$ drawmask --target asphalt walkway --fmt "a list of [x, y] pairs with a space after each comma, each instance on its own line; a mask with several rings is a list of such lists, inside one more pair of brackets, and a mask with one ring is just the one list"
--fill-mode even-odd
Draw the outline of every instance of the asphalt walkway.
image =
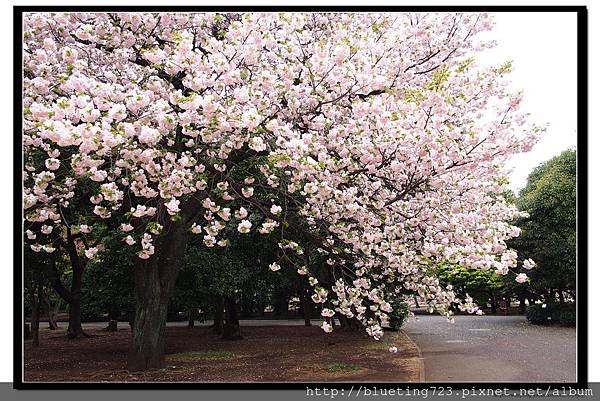
[[552, 326], [538, 326], [529, 324], [523, 316], [456, 316], [454, 324], [449, 323], [446, 318], [436, 315], [423, 315], [412, 319], [405, 325], [404, 329], [420, 348], [424, 359], [425, 373], [425, 381], [432, 382], [563, 382], [576, 381], [576, 328]]

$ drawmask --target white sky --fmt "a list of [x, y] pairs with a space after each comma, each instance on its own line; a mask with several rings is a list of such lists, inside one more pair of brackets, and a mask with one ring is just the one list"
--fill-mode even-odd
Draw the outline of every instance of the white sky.
[[576, 130], [577, 126], [577, 58], [576, 13], [491, 13], [496, 23], [494, 29], [487, 34], [499, 43], [495, 48], [483, 52], [480, 57], [481, 64], [498, 63], [513, 60], [513, 71], [509, 76], [515, 89], [524, 89], [524, 97], [523, 110], [531, 113], [531, 121], [540, 124], [548, 123], [548, 129], [530, 152], [514, 156], [509, 163], [509, 167], [513, 168], [510, 178], [510, 188], [516, 191], [524, 187], [528, 175], [537, 165], [569, 148], [575, 148], [577, 136]]

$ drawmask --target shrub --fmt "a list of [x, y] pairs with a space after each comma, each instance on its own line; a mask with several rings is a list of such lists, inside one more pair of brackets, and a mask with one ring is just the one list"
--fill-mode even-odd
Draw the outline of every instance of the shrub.
[[574, 303], [566, 303], [564, 304], [557, 304], [554, 309], [552, 313], [552, 319], [560, 324], [564, 326], [575, 326], [576, 322], [576, 309]]
[[533, 324], [547, 324], [551, 322], [551, 317], [550, 308], [546, 307], [545, 308], [540, 304], [535, 304], [529, 306], [526, 310], [526, 317], [529, 322]]
[[391, 303], [393, 311], [389, 313], [389, 325], [392, 330], [399, 330], [407, 319], [409, 315], [409, 304], [403, 301], [398, 300]]
[[526, 317], [529, 322], [533, 324], [548, 324], [557, 323], [566, 326], [571, 326], [575, 325], [576, 317], [575, 303], [559, 303], [557, 304], [546, 304], [545, 308], [542, 304], [537, 304], [529, 306], [526, 311]]

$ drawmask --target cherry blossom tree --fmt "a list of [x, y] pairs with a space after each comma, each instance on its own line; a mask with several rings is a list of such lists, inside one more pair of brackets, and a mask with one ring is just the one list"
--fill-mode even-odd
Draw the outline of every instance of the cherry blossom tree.
[[[87, 336], [82, 327], [81, 320], [81, 302], [83, 277], [90, 259], [94, 258], [99, 251], [105, 248], [102, 243], [111, 227], [106, 221], [96, 221], [92, 218], [86, 217], [86, 212], [89, 207], [89, 192], [86, 185], [76, 186], [69, 194], [61, 198], [55, 209], [49, 209], [42, 206], [39, 210], [34, 207], [28, 209], [27, 219], [24, 226], [24, 235], [27, 241], [31, 243], [30, 247], [32, 251], [42, 254], [39, 258], [31, 257], [32, 253], [25, 254], [25, 260], [30, 259], [40, 259], [46, 267], [45, 271], [46, 281], [54, 290], [69, 306], [69, 322], [67, 332], [68, 338], [75, 338], [81, 336]], [[29, 149], [28, 156], [33, 160], [44, 161], [46, 155], [38, 149]], [[31, 263], [25, 263], [24, 270], [36, 270]], [[44, 244], [38, 243], [43, 238]]]
[[[61, 209], [69, 209], [69, 199], [84, 186], [90, 197], [84, 221], [117, 219], [126, 245], [136, 248], [135, 284], [137, 309], [128, 366], [131, 371], [162, 366], [166, 311], [189, 235], [201, 235], [206, 247], [228, 247], [228, 235], [255, 232], [279, 236], [280, 259], [264, 266], [274, 271], [291, 266], [313, 286], [313, 301], [323, 305], [323, 317], [342, 316], [359, 320], [371, 336], [379, 339], [391, 308], [384, 295], [391, 293], [415, 293], [425, 298], [430, 307], [450, 317], [453, 303], [470, 312], [478, 310], [473, 303], [459, 300], [450, 289], [442, 288], [432, 272], [443, 262], [506, 273], [516, 265], [517, 256], [504, 242], [520, 232], [508, 223], [520, 213], [503, 198], [506, 158], [531, 148], [540, 130], [527, 122], [526, 114], [519, 110], [521, 94], [508, 92], [506, 76], [511, 66], [483, 67], [476, 63], [476, 53], [494, 44], [478, 39], [478, 33], [492, 28], [491, 18], [483, 14], [263, 13], [31, 13], [24, 20], [24, 85], [25, 219], [32, 225], [28, 245], [41, 252], [52, 252], [53, 244], [44, 232], [61, 225]], [[334, 284], [324, 289], [303, 261], [303, 245], [311, 244], [325, 259]], [[93, 258], [97, 247], [79, 251]]]

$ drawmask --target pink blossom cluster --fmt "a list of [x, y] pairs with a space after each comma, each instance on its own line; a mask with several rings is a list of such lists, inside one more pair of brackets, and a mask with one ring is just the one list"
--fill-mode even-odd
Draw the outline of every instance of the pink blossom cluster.
[[[301, 227], [336, 274], [334, 287], [324, 289], [301, 259], [302, 245], [283, 242], [301, 276], [307, 276], [314, 289], [313, 301], [327, 305], [322, 316], [342, 315], [363, 321], [370, 335], [379, 339], [391, 308], [387, 293], [416, 293], [425, 299], [429, 307], [449, 316], [452, 302], [469, 312], [478, 311], [472, 300], [460, 300], [431, 274], [439, 264], [457, 264], [476, 269], [492, 269], [504, 275], [517, 264], [517, 253], [507, 248], [505, 241], [520, 234], [509, 222], [521, 214], [502, 197], [506, 187], [504, 163], [511, 154], [530, 150], [540, 132], [519, 108], [522, 94], [507, 91], [507, 66], [481, 68], [476, 62], [477, 52], [493, 44], [478, 40], [478, 32], [491, 29], [492, 19], [485, 14], [259, 13], [227, 14], [203, 13], [37, 13], [26, 15], [24, 22], [24, 208], [31, 250], [53, 252], [51, 231], [60, 236], [62, 226], [72, 224], [61, 215], [77, 193], [94, 188], [80, 214], [88, 233], [95, 221], [118, 218], [126, 245], [134, 247], [140, 259], [151, 258], [165, 222], [181, 220], [192, 235], [201, 235], [206, 246], [228, 246], [227, 236], [255, 232], [281, 235], [283, 241]], [[87, 249], [85, 255], [93, 258], [98, 249]], [[273, 262], [269, 269], [278, 271], [282, 266]]]

